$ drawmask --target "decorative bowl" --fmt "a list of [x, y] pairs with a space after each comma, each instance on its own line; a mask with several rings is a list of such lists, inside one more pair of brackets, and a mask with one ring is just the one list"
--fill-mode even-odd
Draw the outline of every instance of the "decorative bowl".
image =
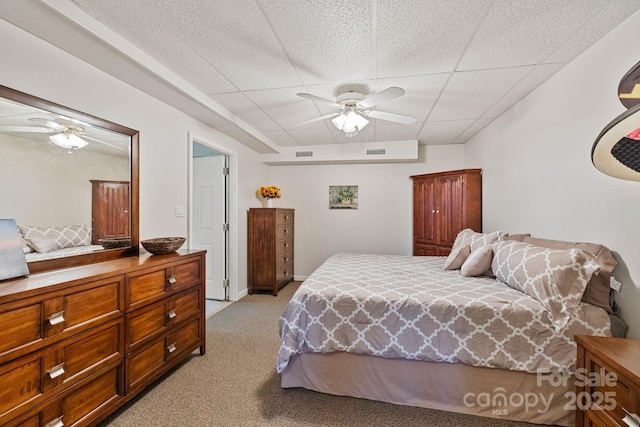
[[144, 249], [151, 253], [155, 255], [167, 254], [175, 251], [179, 249], [185, 242], [186, 238], [182, 237], [162, 237], [160, 238], [155, 238], [144, 240], [140, 242]]
[[126, 247], [131, 247], [131, 237], [119, 237], [117, 238], [103, 238], [98, 240], [98, 243], [105, 249], [110, 249]]

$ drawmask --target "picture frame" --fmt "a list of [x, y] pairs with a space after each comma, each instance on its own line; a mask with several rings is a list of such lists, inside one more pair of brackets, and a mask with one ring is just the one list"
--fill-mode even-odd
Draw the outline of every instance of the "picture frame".
[[29, 271], [23, 247], [23, 240], [20, 236], [15, 219], [0, 219], [0, 281], [17, 277], [29, 275]]
[[341, 185], [339, 186], [329, 186], [329, 209], [358, 209], [358, 185]]

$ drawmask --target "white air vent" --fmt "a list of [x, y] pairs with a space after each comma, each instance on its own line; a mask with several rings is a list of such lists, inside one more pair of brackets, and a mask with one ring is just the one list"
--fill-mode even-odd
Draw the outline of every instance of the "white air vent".
[[382, 148], [378, 149], [367, 149], [366, 152], [367, 155], [384, 155], [386, 154], [386, 150], [385, 148]]
[[313, 155], [313, 151], [296, 151], [295, 155], [297, 158], [302, 157], [312, 157]]

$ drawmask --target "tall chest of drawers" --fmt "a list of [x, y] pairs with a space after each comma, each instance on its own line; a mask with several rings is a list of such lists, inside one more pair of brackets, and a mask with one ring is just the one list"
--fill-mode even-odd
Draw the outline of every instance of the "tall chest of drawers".
[[0, 426], [42, 426], [53, 427], [94, 425], [132, 398], [164, 373], [198, 348], [201, 355], [205, 353], [204, 270], [204, 251], [182, 251], [168, 255], [131, 257], [74, 268], [34, 274], [29, 277], [0, 282]]
[[248, 213], [248, 293], [252, 294], [255, 290], [262, 290], [271, 291], [275, 297], [280, 288], [293, 280], [294, 258], [294, 210], [277, 208], [251, 208]]

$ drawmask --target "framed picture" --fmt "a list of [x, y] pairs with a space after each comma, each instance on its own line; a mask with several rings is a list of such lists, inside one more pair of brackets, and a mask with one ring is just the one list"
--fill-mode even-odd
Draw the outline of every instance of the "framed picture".
[[329, 209], [358, 209], [358, 186], [348, 185], [343, 186], [329, 186]]
[[29, 273], [22, 242], [16, 223], [15, 219], [0, 219], [0, 280], [3, 280], [28, 275]]

